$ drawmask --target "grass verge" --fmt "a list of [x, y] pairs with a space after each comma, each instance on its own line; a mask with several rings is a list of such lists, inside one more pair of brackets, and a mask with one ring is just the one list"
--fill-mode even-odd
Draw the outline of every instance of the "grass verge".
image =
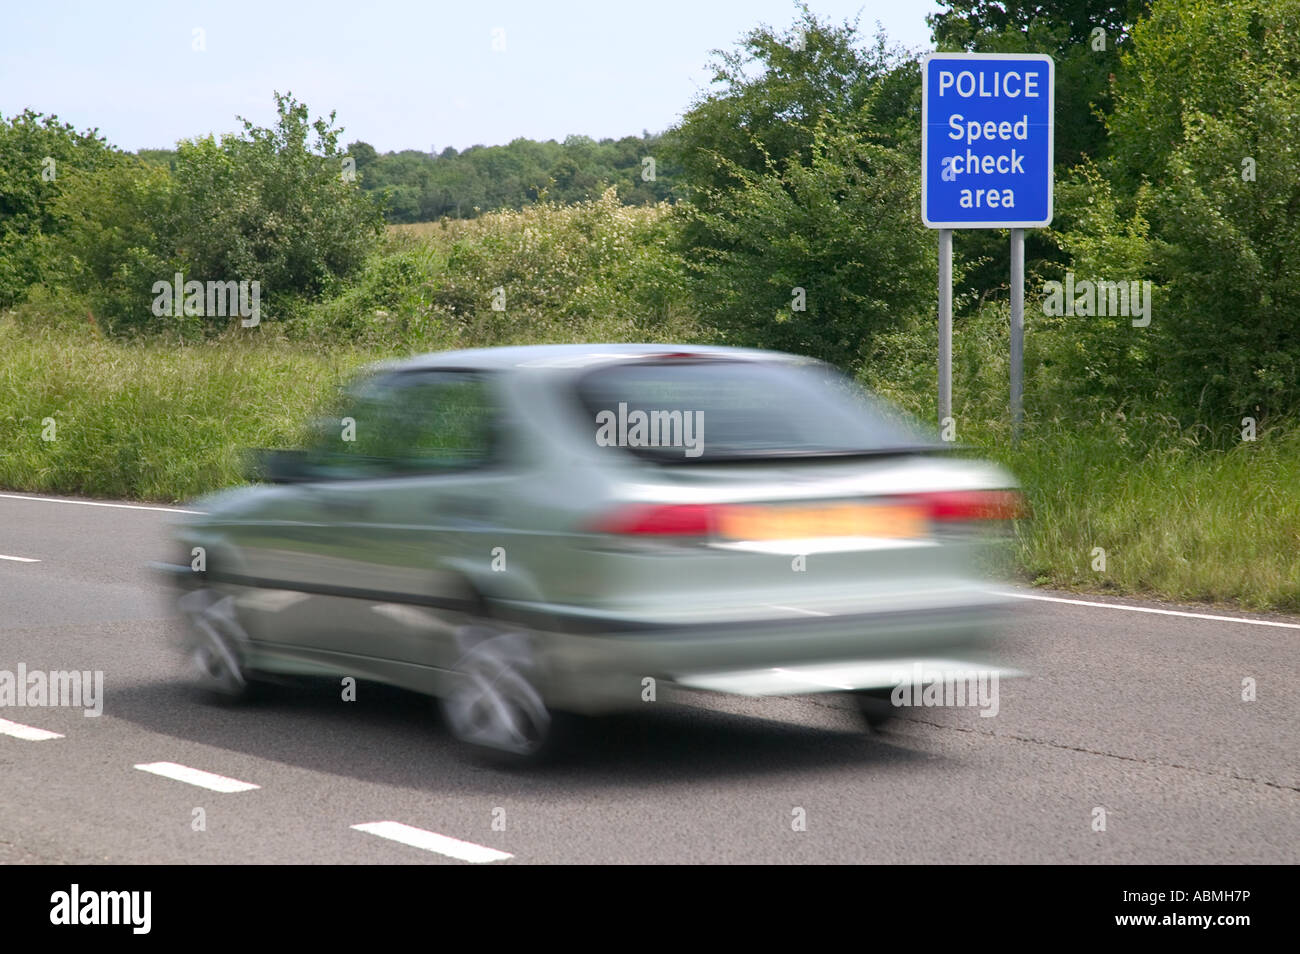
[[[1261, 431], [1258, 440], [1215, 449], [1167, 420], [1029, 424], [1019, 445], [1012, 444], [1004, 422], [976, 420], [961, 435], [975, 453], [999, 460], [1018, 476], [1032, 509], [1033, 519], [1022, 521], [999, 569], [1025, 582], [1067, 589], [1154, 596], [1189, 602], [1233, 603], [1260, 610], [1300, 611], [1300, 429], [1277, 425]], [[383, 356], [379, 350], [334, 344], [321, 348], [283, 339], [238, 337], [194, 345], [104, 340], [86, 325], [50, 326], [0, 317], [0, 486], [11, 490], [174, 502], [242, 481], [242, 448], [292, 446], [312, 411], [329, 400], [338, 385], [363, 364]], [[925, 401], [912, 394], [911, 409], [920, 413]]]
[[13, 490], [161, 501], [177, 501], [242, 480], [241, 448], [287, 446], [297, 437], [311, 409], [326, 400], [343, 377], [374, 355], [351, 349], [312, 350], [283, 343], [233, 340], [179, 347], [172, 343], [126, 343], [99, 339], [89, 330], [39, 328], [0, 318], [0, 431], [5, 440], [0, 455], [0, 485]]

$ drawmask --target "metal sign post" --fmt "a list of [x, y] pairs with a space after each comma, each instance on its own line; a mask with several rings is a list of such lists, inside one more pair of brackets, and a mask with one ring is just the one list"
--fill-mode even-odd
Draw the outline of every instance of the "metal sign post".
[[938, 415], [940, 428], [944, 428], [952, 412], [951, 389], [952, 335], [952, 229], [941, 229], [939, 233], [938, 323], [939, 327], [938, 357], [939, 371]]
[[1010, 311], [1010, 405], [1013, 429], [1013, 440], [1019, 440], [1023, 416], [1023, 349], [1024, 327], [1024, 229], [1012, 228], [1011, 233], [1011, 257], [1010, 268], [1011, 288]]
[[1023, 416], [1024, 229], [1047, 226], [1053, 217], [1054, 62], [1045, 54], [932, 53], [923, 59], [922, 215], [925, 226], [939, 230], [939, 423], [951, 416], [951, 269], [952, 229], [1011, 229], [1011, 287], [1010, 404], [1014, 435], [1018, 438]]

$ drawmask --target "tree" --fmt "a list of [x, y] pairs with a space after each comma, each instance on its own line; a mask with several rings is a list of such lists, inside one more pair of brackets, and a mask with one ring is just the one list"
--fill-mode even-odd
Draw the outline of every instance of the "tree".
[[[276, 94], [278, 119], [274, 127], [260, 128], [245, 120], [242, 134], [186, 140], [178, 145], [174, 171], [132, 157], [104, 169], [74, 173], [54, 207], [55, 235], [52, 245], [63, 281], [89, 297], [108, 328], [123, 330], [157, 329], [160, 320], [151, 310], [155, 282], [171, 282], [178, 270], [187, 282], [259, 282], [263, 317], [273, 318], [299, 298], [316, 296], [357, 271], [383, 228], [382, 206], [346, 177], [333, 116], [309, 122], [308, 108], [288, 95]], [[232, 322], [229, 316], [208, 315], [177, 323], [215, 331]]]
[[862, 44], [855, 24], [824, 24], [803, 5], [797, 23], [782, 33], [764, 25], [748, 32], [734, 51], [714, 50], [712, 91], [699, 98], [665, 138], [665, 149], [682, 170], [684, 195], [695, 199], [699, 193], [724, 192], [733, 185], [732, 168], [760, 173], [770, 161], [780, 165], [791, 159], [805, 164], [812, 159], [813, 129], [820, 116], [855, 117], [866, 111], [862, 122], [886, 143], [914, 139], [919, 123], [919, 103], [912, 102], [920, 79], [915, 60], [888, 46], [882, 35], [869, 44]]
[[822, 122], [814, 130], [808, 161], [792, 156], [757, 173], [728, 162], [726, 170], [735, 186], [704, 193], [705, 201], [686, 207], [682, 214], [712, 240], [693, 256], [694, 290], [703, 312], [733, 344], [772, 348], [814, 356], [857, 371], [870, 352], [873, 336], [896, 326], [902, 318], [930, 308], [936, 263], [933, 246], [916, 213], [919, 201], [918, 161], [911, 155], [875, 140], [863, 131]]
[[937, 49], [948, 51], [1019, 53], [1028, 52], [1049, 53], [1056, 65], [1056, 127], [1055, 160], [1064, 169], [1071, 168], [1086, 156], [1100, 158], [1107, 142], [1104, 120], [1111, 110], [1110, 78], [1119, 70], [1121, 54], [1128, 47], [1134, 25], [1150, 6], [1150, 0], [1063, 0], [1048, 5], [1036, 0], [947, 0], [944, 10], [927, 17]]
[[881, 36], [863, 45], [853, 24], [823, 24], [804, 7], [793, 28], [782, 33], [763, 26], [745, 35], [736, 51], [717, 54], [713, 91], [701, 98], [665, 138], [666, 152], [681, 167], [681, 184], [690, 204], [682, 213], [683, 258], [692, 264], [694, 289], [705, 319], [720, 327], [731, 342], [791, 350], [856, 368], [870, 352], [872, 338], [919, 309], [928, 309], [933, 296], [934, 252], [919, 215], [919, 72], [915, 59], [888, 48]]
[[335, 115], [310, 121], [308, 107], [286, 94], [276, 94], [277, 120], [274, 127], [259, 127], [244, 119], [241, 134], [190, 140], [179, 144], [176, 174], [177, 202], [176, 238], [178, 253], [199, 280], [260, 280], [264, 297], [275, 304], [293, 296], [318, 294], [334, 281], [356, 272], [384, 226], [379, 204], [344, 175], [343, 154], [337, 143], [342, 130], [334, 126]]
[[1300, 110], [1300, 0], [1247, 0], [1229, 7], [1203, 0], [1156, 0], [1149, 18], [1136, 27], [1110, 119], [1112, 182], [1131, 208], [1149, 195], [1154, 277], [1162, 289], [1150, 325], [1159, 392], [1185, 421], [1223, 422], [1300, 408], [1300, 333], [1294, 317], [1300, 310], [1300, 155], [1293, 146]]
[[69, 124], [59, 122], [57, 116], [41, 114], [29, 109], [8, 119], [0, 115], [0, 308], [12, 305], [24, 299], [30, 286], [45, 279], [47, 268], [42, 237], [52, 235], [59, 227], [54, 206], [77, 171], [91, 172], [124, 162], [124, 155], [110, 146], [95, 130], [77, 131]]
[[173, 280], [174, 272], [188, 269], [176, 249], [175, 184], [167, 168], [129, 156], [124, 161], [100, 169], [81, 171], [70, 177], [52, 212], [58, 223], [49, 233], [50, 263], [45, 280], [82, 296], [100, 324], [108, 330], [164, 330], [150, 310], [154, 282]]
[[347, 146], [347, 154], [352, 156], [355, 161], [357, 174], [362, 174], [376, 162], [378, 154], [372, 145], [363, 141], [355, 141]]

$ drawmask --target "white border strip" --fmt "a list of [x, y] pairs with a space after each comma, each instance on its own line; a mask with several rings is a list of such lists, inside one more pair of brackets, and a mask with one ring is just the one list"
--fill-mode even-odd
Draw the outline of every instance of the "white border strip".
[[0, 719], [0, 734], [6, 735], [28, 741], [41, 741], [65, 737], [61, 734], [29, 726], [3, 719]]
[[512, 858], [511, 854], [460, 840], [393, 821], [380, 821], [349, 826], [355, 830], [361, 831], [406, 845], [474, 863], [492, 862]]
[[260, 786], [216, 774], [170, 762], [135, 764], [136, 769], [222, 793], [231, 793], [258, 789]]
[[81, 500], [41, 496], [0, 493], [0, 498], [22, 500], [49, 502], [89, 506], [186, 514], [202, 514], [206, 512], [168, 507], [124, 504], [120, 503]]
[[1089, 601], [1012, 592], [995, 592], [994, 595], [1075, 605], [1199, 619], [1214, 621], [1238, 623], [1294, 629], [1300, 629], [1300, 623], [1294, 623], [1215, 615], [1138, 606]]

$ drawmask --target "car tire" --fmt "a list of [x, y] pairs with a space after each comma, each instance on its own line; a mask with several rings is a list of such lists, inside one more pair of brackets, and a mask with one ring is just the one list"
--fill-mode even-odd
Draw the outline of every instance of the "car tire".
[[541, 669], [534, 640], [526, 630], [500, 626], [491, 621], [481, 620], [459, 627], [454, 635], [458, 657], [449, 691], [438, 701], [444, 722], [455, 739], [475, 753], [508, 764], [535, 764], [553, 755], [557, 717], [547, 706], [539, 688]]
[[849, 694], [860, 717], [867, 727], [872, 730], [879, 729], [898, 716], [898, 707], [894, 706], [892, 700], [893, 688], [883, 688], [881, 689], [865, 689], [853, 691]]
[[184, 646], [194, 684], [207, 695], [217, 700], [231, 702], [247, 699], [252, 691], [254, 676], [246, 667], [242, 648], [248, 637], [238, 619], [234, 598], [206, 586], [183, 595], [178, 604], [188, 623], [187, 635]]

